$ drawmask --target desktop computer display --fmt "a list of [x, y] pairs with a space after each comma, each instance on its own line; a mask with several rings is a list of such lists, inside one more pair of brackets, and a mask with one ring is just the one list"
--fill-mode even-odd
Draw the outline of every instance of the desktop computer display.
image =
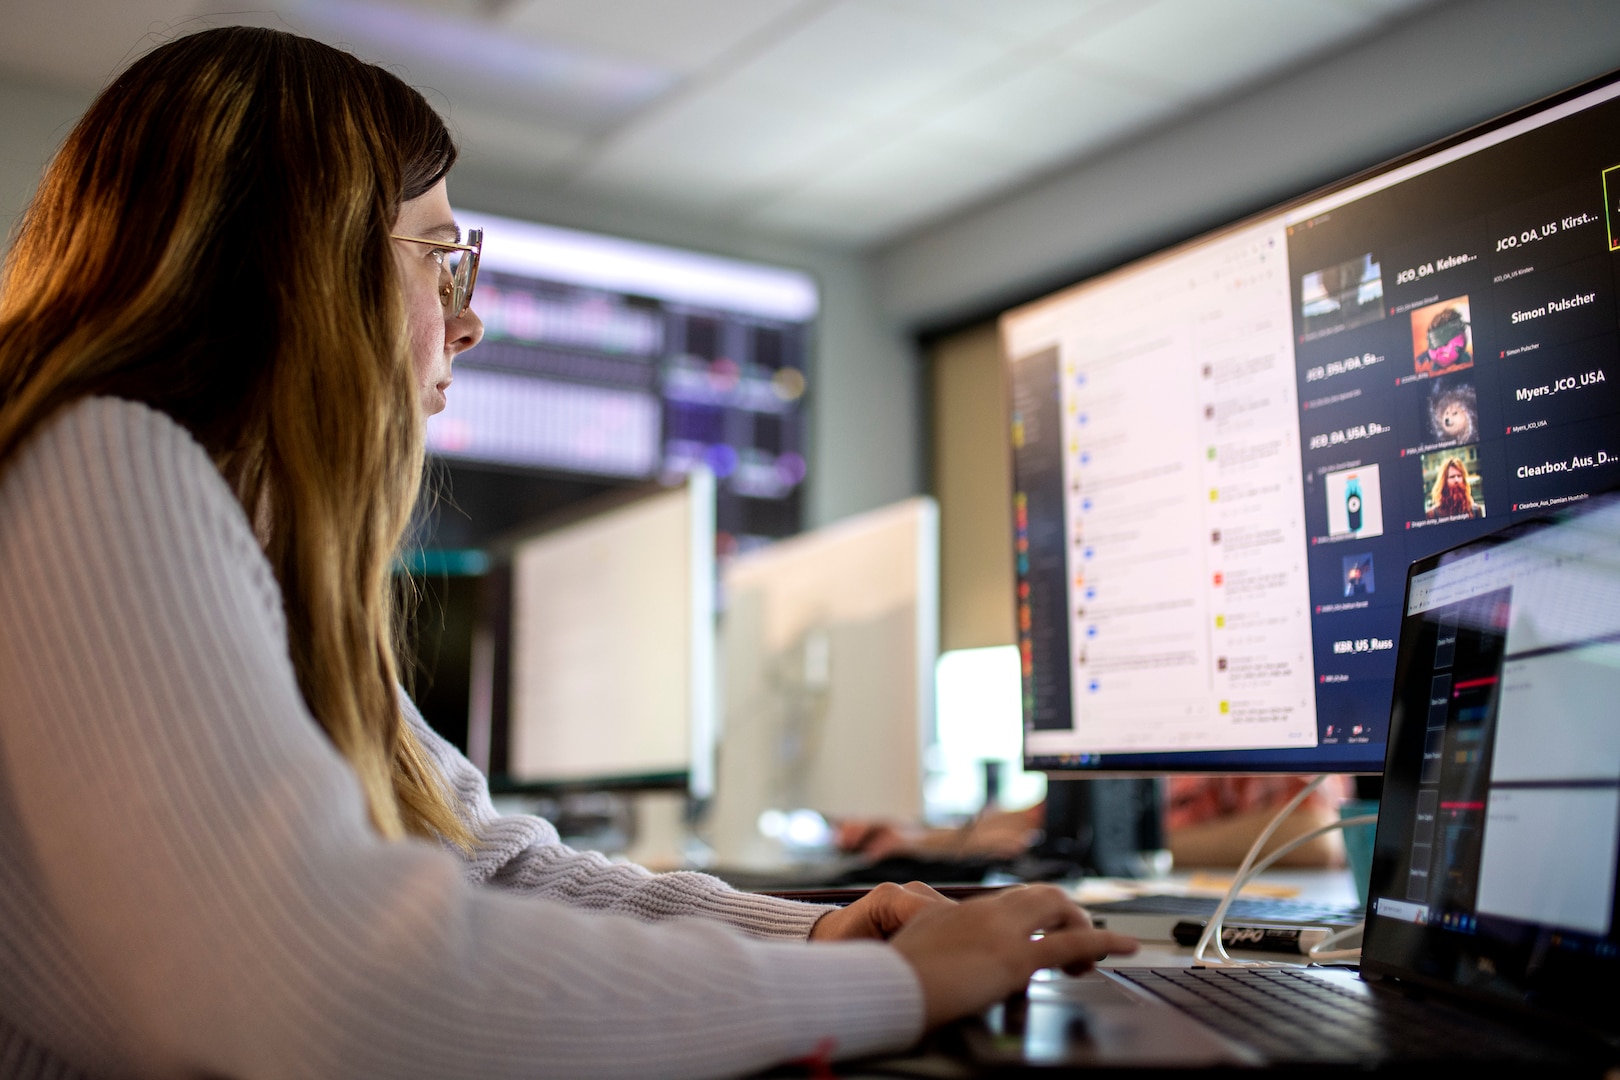
[[[499, 470], [508, 489], [522, 473], [611, 484], [676, 476], [702, 465], [716, 475], [719, 534], [740, 544], [799, 531], [806, 447], [809, 333], [820, 302], [813, 278], [799, 271], [459, 210], [458, 221], [486, 231], [474, 308], [486, 326], [483, 343], [457, 360], [447, 408], [428, 422], [427, 447], [454, 475], [453, 489], [476, 516], [500, 517], [500, 507], [479, 503], [483, 486], [462, 476]], [[446, 533], [469, 533], [461, 521], [449, 518]], [[471, 546], [460, 536], [435, 546]], [[473, 528], [473, 542], [487, 537]]]
[[1620, 354], [1615, 253], [1620, 250], [1620, 82], [1612, 78], [1573, 90], [1350, 179], [1004, 314], [1000, 325], [1011, 394], [1017, 606], [1027, 767], [1060, 772], [1381, 772], [1384, 762], [1405, 571], [1413, 560], [1620, 482]]
[[721, 572], [724, 608], [720, 655], [724, 701], [716, 796], [708, 815], [709, 841], [723, 866], [768, 869], [793, 861], [779, 840], [759, 830], [761, 814], [809, 809], [826, 816], [918, 821], [923, 817], [924, 750], [933, 737], [935, 667], [938, 650], [938, 510], [931, 498], [914, 498], [729, 559]]
[[499, 667], [506, 675], [492, 779], [503, 790], [536, 791], [605, 788], [678, 787], [699, 798], [711, 794], [714, 714], [714, 480], [700, 467], [676, 487], [618, 493], [583, 510], [581, 516], [516, 540], [510, 551], [507, 640]]

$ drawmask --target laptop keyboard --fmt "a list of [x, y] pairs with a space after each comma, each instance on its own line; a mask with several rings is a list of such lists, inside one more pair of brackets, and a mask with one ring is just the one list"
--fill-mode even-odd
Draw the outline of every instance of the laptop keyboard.
[[1497, 1025], [1483, 1025], [1443, 1009], [1400, 999], [1388, 1010], [1371, 994], [1359, 994], [1312, 977], [1302, 969], [1272, 968], [1115, 968], [1113, 973], [1142, 987], [1228, 1037], [1257, 1049], [1274, 1061], [1367, 1061], [1500, 1058], [1519, 1059], [1544, 1051]]

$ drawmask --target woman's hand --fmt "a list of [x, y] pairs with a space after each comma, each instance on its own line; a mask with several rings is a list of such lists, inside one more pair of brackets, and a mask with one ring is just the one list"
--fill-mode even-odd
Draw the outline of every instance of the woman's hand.
[[912, 882], [905, 885], [886, 883], [876, 886], [860, 899], [844, 907], [829, 911], [816, 922], [809, 935], [811, 941], [827, 941], [861, 939], [888, 939], [921, 911], [936, 907], [955, 907], [954, 902], [923, 883]]
[[1135, 953], [1137, 941], [1124, 935], [1093, 929], [1088, 916], [1060, 889], [1044, 884], [1010, 889], [957, 904], [932, 904], [916, 909], [890, 942], [915, 969], [924, 992], [928, 1028], [980, 1010], [1024, 987], [1035, 971], [1052, 966], [1079, 975], [1108, 955]]

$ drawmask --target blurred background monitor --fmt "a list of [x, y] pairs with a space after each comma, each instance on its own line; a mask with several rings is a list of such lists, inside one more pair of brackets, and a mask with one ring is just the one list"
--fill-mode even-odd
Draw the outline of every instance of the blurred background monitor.
[[809, 335], [820, 301], [815, 281], [801, 271], [457, 209], [461, 225], [486, 230], [474, 307], [486, 326], [482, 344], [457, 359], [447, 407], [428, 421], [427, 448], [446, 477], [453, 501], [423, 523], [424, 546], [443, 549], [484, 547], [495, 536], [605, 490], [707, 467], [715, 475], [717, 526], [723, 551], [793, 534], [801, 527], [807, 419]]
[[[817, 283], [803, 271], [457, 209], [463, 227], [482, 227], [486, 237], [474, 307], [486, 325], [483, 343], [457, 359], [447, 407], [428, 421], [429, 496], [420, 501], [405, 568], [414, 576], [416, 601], [406, 605], [411, 691], [429, 723], [505, 786], [516, 783], [508, 774], [514, 684], [509, 631], [517, 612], [503, 544], [545, 522], [564, 520], [623, 492], [679, 482], [689, 471], [704, 470], [711, 493], [711, 555], [754, 547], [798, 532], [802, 525], [808, 407], [814, 396], [809, 340], [820, 305]], [[669, 773], [669, 761], [646, 764]]]
[[612, 495], [511, 544], [505, 597], [507, 637], [491, 680], [506, 693], [494, 712], [489, 769], [498, 789], [534, 793], [589, 789], [683, 788], [696, 797], [707, 796], [713, 785], [714, 679], [714, 478], [698, 466], [675, 488], [650, 487]]
[[720, 865], [766, 869], [789, 860], [782, 823], [796, 810], [812, 810], [827, 818], [855, 817], [918, 821], [924, 813], [924, 757], [934, 734], [934, 670], [937, 657], [938, 513], [933, 499], [918, 497], [735, 557], [723, 567], [724, 620], [721, 636], [724, 704], [716, 796], [708, 817], [710, 842]]
[[952, 650], [941, 654], [936, 667], [935, 690], [937, 717], [925, 773], [925, 818], [931, 825], [957, 825], [984, 810], [989, 802], [1008, 809], [1032, 806], [1043, 799], [1049, 783], [1044, 773], [1023, 770], [1020, 666], [1017, 648], [1009, 645]]

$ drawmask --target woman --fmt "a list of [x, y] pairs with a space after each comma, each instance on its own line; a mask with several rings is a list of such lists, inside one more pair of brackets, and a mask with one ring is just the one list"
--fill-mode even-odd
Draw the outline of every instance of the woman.
[[[0, 583], [6, 599], [0, 656], [0, 1070], [9, 1075], [707, 1075], [747, 1071], [813, 1053], [856, 1054], [904, 1047], [927, 1027], [985, 1006], [1044, 965], [1079, 969], [1130, 942], [1098, 931], [1056, 890], [1028, 889], [957, 907], [920, 886], [885, 889], [839, 911], [740, 894], [701, 874], [655, 875], [567, 849], [541, 820], [496, 816], [477, 772], [429, 730], [397, 687], [386, 576], [420, 480], [424, 415], [442, 407], [454, 357], [482, 334], [469, 299], [444, 183], [456, 149], [425, 100], [390, 74], [305, 38], [241, 27], [181, 37], [141, 58], [108, 87], [69, 136], [21, 221], [0, 282]], [[873, 938], [806, 948], [804, 939]]]

